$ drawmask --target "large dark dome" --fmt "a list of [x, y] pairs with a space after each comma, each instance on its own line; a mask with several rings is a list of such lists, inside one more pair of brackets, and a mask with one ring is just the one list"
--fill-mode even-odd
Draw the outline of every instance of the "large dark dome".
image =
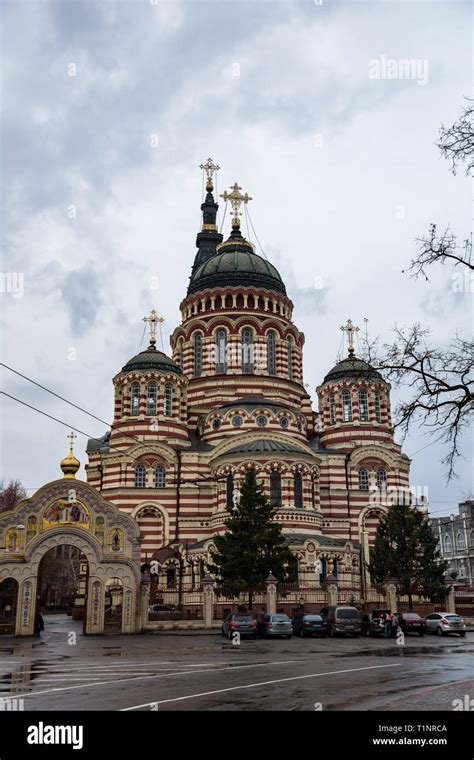
[[253, 248], [242, 236], [239, 230], [234, 229], [228, 240], [219, 246], [216, 253], [193, 272], [188, 289], [188, 294], [209, 288], [239, 285], [252, 285], [272, 290], [286, 295], [286, 289], [278, 270], [269, 262], [254, 252]]
[[333, 381], [345, 378], [357, 378], [376, 379], [383, 380], [382, 375], [371, 367], [367, 362], [354, 356], [350, 356], [337, 363], [324, 378], [323, 383], [329, 381]]
[[126, 372], [140, 370], [154, 370], [165, 373], [172, 372], [181, 375], [183, 370], [169, 357], [162, 352], [149, 346], [148, 348], [130, 359], [122, 368], [121, 372]]

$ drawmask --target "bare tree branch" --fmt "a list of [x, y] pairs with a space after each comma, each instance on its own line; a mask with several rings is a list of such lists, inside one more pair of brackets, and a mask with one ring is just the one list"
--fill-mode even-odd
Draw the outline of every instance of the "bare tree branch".
[[[451, 170], [453, 174], [456, 174], [458, 163], [467, 163], [466, 172], [469, 175], [474, 167], [474, 106], [470, 105], [463, 110], [459, 119], [452, 125], [448, 129], [441, 125], [439, 139], [436, 144], [444, 157], [451, 160]], [[469, 103], [473, 102], [467, 98]]]

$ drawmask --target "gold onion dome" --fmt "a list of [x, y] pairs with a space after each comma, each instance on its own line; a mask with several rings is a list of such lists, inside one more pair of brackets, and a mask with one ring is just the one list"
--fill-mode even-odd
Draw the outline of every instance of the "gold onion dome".
[[66, 457], [62, 459], [60, 463], [60, 467], [64, 475], [64, 478], [75, 478], [75, 476], [80, 467], [80, 462], [74, 454], [73, 449], [73, 442], [76, 437], [72, 431], [68, 437], [70, 440], [70, 446], [69, 453]]

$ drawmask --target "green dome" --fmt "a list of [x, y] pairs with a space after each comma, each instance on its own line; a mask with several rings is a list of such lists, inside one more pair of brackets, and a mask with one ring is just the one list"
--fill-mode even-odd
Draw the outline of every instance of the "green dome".
[[373, 379], [383, 380], [382, 375], [371, 367], [367, 362], [354, 356], [348, 356], [333, 367], [325, 377], [323, 383], [330, 381], [334, 381], [345, 378], [354, 378]]
[[139, 370], [154, 370], [165, 373], [172, 372], [181, 375], [183, 370], [169, 357], [162, 352], [149, 346], [148, 348], [130, 359], [122, 368], [121, 372], [127, 372]]
[[241, 236], [240, 232], [234, 229], [229, 239], [220, 245], [215, 254], [202, 264], [192, 273], [187, 295], [208, 288], [238, 285], [252, 285], [272, 290], [286, 295], [286, 288], [278, 271], [272, 264], [254, 252], [252, 246]]

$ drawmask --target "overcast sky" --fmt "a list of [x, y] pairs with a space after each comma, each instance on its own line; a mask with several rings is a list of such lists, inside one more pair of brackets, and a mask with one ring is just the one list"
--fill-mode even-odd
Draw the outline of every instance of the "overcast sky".
[[[432, 221], [467, 238], [470, 227], [470, 186], [462, 171], [454, 178], [435, 145], [440, 124], [450, 125], [458, 116], [471, 89], [470, 2], [275, 1], [127, 0], [3, 1], [2, 103], [5, 119], [2, 132], [4, 272], [24, 274], [23, 293], [2, 292], [3, 361], [109, 422], [112, 416], [112, 378], [139, 348], [143, 330], [142, 317], [154, 306], [164, 315], [164, 350], [169, 353], [169, 335], [180, 320], [179, 303], [185, 294], [199, 226], [202, 180], [198, 166], [210, 156], [219, 164], [218, 193], [236, 181], [254, 198], [248, 209], [265, 255], [279, 268], [295, 306], [293, 319], [306, 336], [304, 371], [311, 395], [337, 357], [341, 338], [340, 325], [349, 317], [362, 328], [367, 317], [370, 334], [390, 341], [392, 327], [420, 322], [432, 330], [433, 342], [446, 346], [457, 330], [468, 335], [473, 294], [453, 292], [451, 269], [433, 270], [431, 282], [414, 281], [402, 272], [416, 252], [415, 238], [426, 233]], [[2, 476], [20, 479], [31, 491], [59, 475], [58, 463], [67, 450], [66, 428], [12, 401], [2, 399]], [[458, 462], [458, 479], [447, 486], [441, 459], [446, 452], [422, 431], [413, 431], [403, 448], [412, 459], [412, 484], [427, 488], [433, 515], [449, 514], [472, 489], [472, 454], [465, 440], [465, 461]], [[106, 427], [4, 370], [1, 384], [7, 392], [97, 437]], [[414, 78], [382, 78], [388, 61], [414, 60]], [[85, 437], [76, 442], [76, 454], [85, 463]], [[381, 78], [369, 77], [379, 64]]]

